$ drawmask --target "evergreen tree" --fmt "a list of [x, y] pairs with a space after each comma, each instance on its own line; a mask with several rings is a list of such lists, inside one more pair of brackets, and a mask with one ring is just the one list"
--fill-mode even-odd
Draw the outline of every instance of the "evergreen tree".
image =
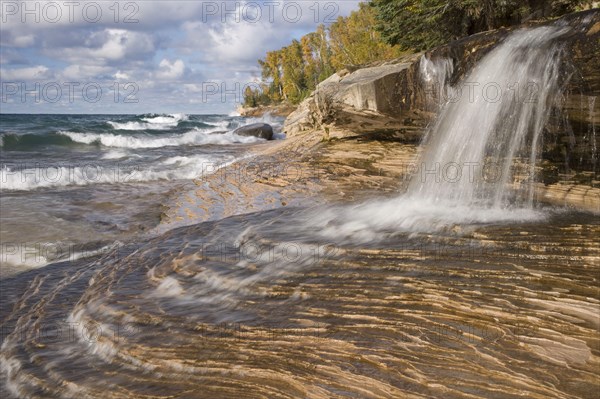
[[558, 16], [575, 11], [580, 7], [592, 1], [585, 0], [372, 0], [371, 5], [376, 9], [377, 29], [382, 35], [384, 40], [391, 45], [398, 45], [404, 49], [422, 50], [445, 43], [451, 40], [484, 31], [520, 23], [532, 19], [538, 19]]

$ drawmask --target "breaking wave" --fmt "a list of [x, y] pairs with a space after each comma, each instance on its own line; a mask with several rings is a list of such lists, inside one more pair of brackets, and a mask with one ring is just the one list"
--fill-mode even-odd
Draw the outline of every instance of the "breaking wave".
[[157, 148], [173, 146], [182, 146], [186, 145], [191, 146], [207, 145], [211, 144], [216, 145], [222, 145], [240, 143], [254, 143], [262, 141], [262, 139], [251, 137], [245, 137], [234, 134], [230, 132], [220, 134], [215, 130], [205, 130], [196, 128], [181, 135], [175, 135], [164, 137], [158, 137], [147, 135], [126, 136], [107, 133], [88, 133], [60, 132], [60, 134], [68, 137], [74, 142], [86, 144], [100, 144], [107, 147], [131, 148], [135, 149], [144, 148]]

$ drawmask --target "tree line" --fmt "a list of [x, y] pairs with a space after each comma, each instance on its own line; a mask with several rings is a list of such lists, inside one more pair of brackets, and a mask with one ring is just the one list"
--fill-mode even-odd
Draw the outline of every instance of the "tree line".
[[352, 68], [378, 61], [396, 58], [404, 52], [425, 50], [458, 38], [484, 31], [517, 24], [532, 20], [551, 18], [594, 6], [597, 2], [586, 0], [374, 0], [359, 4], [359, 8], [347, 17], [340, 17], [328, 27], [320, 25], [316, 30], [278, 50], [268, 52], [264, 58], [258, 61], [262, 71], [262, 83], [257, 87], [247, 87], [244, 94], [244, 106], [249, 107], [282, 103], [298, 104], [312, 92], [318, 84], [336, 72], [345, 68]]

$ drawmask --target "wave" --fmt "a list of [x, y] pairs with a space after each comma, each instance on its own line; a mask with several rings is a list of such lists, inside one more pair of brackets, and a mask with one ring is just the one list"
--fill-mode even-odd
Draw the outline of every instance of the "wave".
[[48, 134], [50, 135], [30, 134], [16, 134], [8, 133], [0, 136], [0, 145], [4, 150], [21, 149], [19, 150], [52, 145], [57, 146], [66, 146], [74, 144], [72, 140], [62, 135]]
[[274, 116], [270, 113], [266, 113], [259, 117], [247, 117], [243, 119], [243, 123], [240, 124], [240, 127], [246, 125], [257, 123], [265, 123], [270, 125], [273, 127], [274, 133], [273, 140], [286, 140], [287, 136], [283, 131], [283, 126], [285, 118]]
[[185, 114], [170, 114], [166, 115], [162, 115], [153, 117], [146, 117], [141, 119], [149, 123], [158, 124], [173, 124], [173, 123], [177, 124], [181, 121], [185, 121], [189, 120], [189, 116]]
[[106, 147], [133, 148], [133, 149], [170, 147], [187, 145], [189, 146], [210, 145], [208, 144], [222, 145], [238, 143], [244, 143], [246, 144], [259, 142], [265, 140], [254, 137], [244, 137], [229, 132], [221, 134], [215, 133], [218, 130], [204, 130], [196, 128], [182, 135], [165, 137], [137, 136], [130, 136], [118, 135], [107, 133], [91, 133], [59, 132], [61, 134], [68, 137], [75, 142], [87, 144], [100, 144]]
[[215, 127], [219, 128], [220, 131], [227, 131], [229, 126], [229, 121], [223, 120], [224, 121], [214, 122], [204, 122], [204, 124]]
[[13, 171], [5, 165], [0, 171], [0, 191], [29, 191], [44, 188], [71, 186], [83, 186], [97, 184], [119, 184], [136, 183], [167, 180], [167, 181], [196, 179], [213, 173], [220, 168], [236, 161], [233, 156], [218, 160], [213, 157], [198, 155], [188, 157], [180, 156], [167, 158], [157, 164], [149, 166], [143, 165], [124, 167], [119, 166], [103, 167], [96, 165], [81, 166], [43, 167], [18, 170]]
[[126, 182], [132, 173], [131, 171], [119, 170], [119, 168], [105, 168], [95, 165], [89, 167], [69, 166], [56, 166], [32, 168], [17, 170], [13, 170], [5, 165], [0, 171], [0, 190], [15, 191], [28, 191], [40, 188], [57, 187], [73, 185], [83, 185]]
[[101, 158], [101, 159], [108, 160], [121, 159], [126, 158], [130, 155], [126, 152], [121, 150], [111, 150], [104, 154]]
[[[48, 129], [40, 133], [30, 131], [20, 132], [5, 132], [0, 135], [0, 147], [4, 150], [26, 151], [32, 149], [54, 146], [67, 147], [85, 145], [101, 145], [107, 147], [130, 148], [155, 148], [185, 145], [205, 145], [209, 144], [222, 145], [237, 143], [254, 143], [261, 140], [251, 137], [242, 137], [230, 133], [237, 127], [257, 122], [269, 123], [274, 127], [276, 139], [282, 139], [286, 136], [281, 133], [282, 127], [282, 120], [266, 115], [261, 118], [237, 118], [233, 120], [229, 118], [218, 119], [213, 117], [200, 119], [191, 119], [187, 114], [173, 114], [167, 115], [148, 114], [132, 117], [128, 120], [103, 121], [91, 121], [53, 129]], [[229, 132], [224, 134], [215, 133]]]
[[282, 128], [285, 120], [285, 118], [274, 116], [270, 113], [266, 113], [259, 117], [248, 117], [244, 118], [244, 121], [243, 125], [257, 123], [266, 123], [271, 125], [274, 129], [277, 134]]
[[168, 130], [174, 127], [177, 127], [180, 122], [189, 120], [189, 116], [185, 114], [169, 114], [167, 115], [162, 115], [150, 117], [142, 117], [140, 121], [119, 122], [109, 121], [107, 122], [116, 130], [126, 130], [130, 131], [147, 130]]

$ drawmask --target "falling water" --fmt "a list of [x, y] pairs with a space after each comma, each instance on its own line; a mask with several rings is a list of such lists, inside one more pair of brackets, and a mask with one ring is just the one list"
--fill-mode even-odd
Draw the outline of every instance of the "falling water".
[[562, 49], [559, 37], [569, 32], [569, 27], [555, 25], [516, 31], [493, 49], [453, 88], [448, 83], [455, 68], [449, 59], [422, 59], [420, 65], [421, 76], [427, 92], [435, 99], [443, 99], [436, 121], [427, 132], [422, 146], [423, 150], [406, 192], [394, 198], [368, 202], [352, 206], [321, 211], [314, 218], [314, 229], [324, 236], [343, 240], [366, 242], [375, 240], [391, 231], [415, 234], [451, 229], [455, 227], [484, 223], [522, 222], [545, 219], [546, 213], [533, 207], [536, 161], [541, 150], [542, 133], [553, 107], [561, 99], [561, 88], [565, 82], [561, 82], [559, 71]]
[[425, 88], [427, 109], [435, 112], [439, 111], [439, 105], [443, 103], [444, 95], [444, 91], [447, 87], [448, 80], [454, 72], [454, 67], [453, 60], [450, 58], [441, 57], [432, 59], [426, 55], [420, 58], [419, 68], [420, 76]]
[[595, 114], [594, 110], [595, 110], [596, 97], [594, 95], [593, 97], [589, 97], [588, 102], [588, 106], [590, 121], [593, 122], [589, 124], [590, 136], [590, 140], [592, 148], [591, 161], [592, 159], [592, 171], [596, 174], [596, 165], [598, 156], [597, 153], [596, 139], [595, 120]]
[[[425, 149], [417, 174], [409, 187], [407, 196], [442, 204], [449, 205], [505, 209], [514, 205], [528, 207], [533, 205], [533, 185], [536, 161], [540, 148], [541, 135], [556, 96], [559, 92], [559, 66], [562, 47], [553, 40], [567, 32], [567, 28], [551, 27], [541, 27], [516, 31], [477, 64], [458, 87], [447, 88], [446, 100], [437, 120], [425, 138]], [[508, 185], [518, 179], [524, 183], [520, 190], [509, 190]]]

